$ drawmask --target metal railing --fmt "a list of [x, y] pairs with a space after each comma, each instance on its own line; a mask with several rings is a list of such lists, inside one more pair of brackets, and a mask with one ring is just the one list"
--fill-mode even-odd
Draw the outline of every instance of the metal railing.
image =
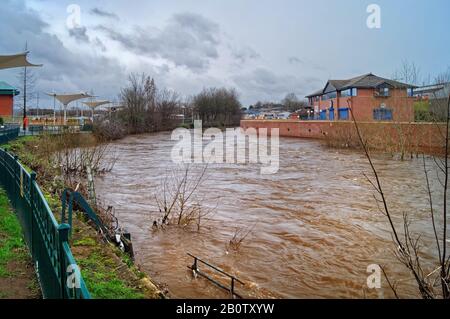
[[41, 190], [36, 181], [36, 174], [27, 172], [25, 168], [21, 165], [17, 157], [0, 148], [0, 183], [6, 191], [21, 224], [25, 239], [32, 258], [44, 298], [55, 299], [90, 299], [90, 295], [73, 256], [68, 242], [70, 226], [66, 224], [58, 224]]
[[18, 137], [19, 136], [20, 128], [18, 127], [7, 127], [7, 126], [3, 128], [0, 128], [0, 144], [8, 143], [10, 141]]
[[[242, 285], [246, 284], [234, 276], [227, 273], [223, 270], [189, 253], [186, 254], [193, 258], [194, 262], [192, 266], [187, 267], [192, 270], [195, 275], [199, 275], [210, 281], [219, 287], [230, 292], [232, 298], [236, 297], [242, 299], [242, 296], [235, 292], [235, 286], [236, 282]], [[199, 263], [201, 263], [221, 274], [229, 278], [230, 280], [230, 286], [228, 287], [216, 280], [211, 277], [199, 269]]]

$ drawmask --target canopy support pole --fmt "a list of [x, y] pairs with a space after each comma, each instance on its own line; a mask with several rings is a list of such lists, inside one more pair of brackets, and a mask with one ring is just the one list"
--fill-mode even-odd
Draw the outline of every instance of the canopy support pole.
[[67, 104], [64, 104], [64, 126], [68, 125], [67, 124]]

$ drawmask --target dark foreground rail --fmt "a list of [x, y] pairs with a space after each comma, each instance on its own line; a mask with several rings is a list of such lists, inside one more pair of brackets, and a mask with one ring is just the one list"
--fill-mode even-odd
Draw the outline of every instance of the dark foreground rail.
[[[242, 296], [235, 292], [235, 283], [237, 282], [242, 285], [246, 284], [234, 276], [227, 273], [221, 269], [189, 253], [186, 254], [194, 259], [194, 262], [192, 266], [188, 266], [194, 273], [199, 275], [205, 278], [213, 283], [219, 287], [226, 290], [230, 292], [232, 298], [236, 297], [242, 299]], [[231, 279], [230, 286], [228, 287], [215, 280], [209, 276], [205, 273], [201, 272], [199, 268], [199, 262], [227, 277]]]
[[10, 141], [18, 137], [19, 136], [20, 128], [18, 127], [3, 127], [5, 128], [0, 128], [0, 144], [8, 143]]
[[33, 260], [41, 289], [44, 298], [55, 299], [90, 299], [90, 295], [73, 256], [68, 242], [70, 226], [64, 223], [58, 224], [41, 190], [36, 181], [36, 174], [27, 172], [25, 168], [21, 165], [17, 158], [0, 148], [0, 184], [4, 187], [20, 221], [26, 242]]

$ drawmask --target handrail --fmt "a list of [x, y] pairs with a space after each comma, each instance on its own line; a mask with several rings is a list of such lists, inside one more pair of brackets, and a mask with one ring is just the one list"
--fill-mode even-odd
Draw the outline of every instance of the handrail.
[[10, 141], [18, 137], [20, 132], [20, 127], [10, 127], [6, 126], [6, 127], [0, 129], [0, 144], [8, 143]]
[[[235, 292], [235, 281], [245, 286], [245, 283], [234, 276], [229, 274], [223, 270], [189, 253], [186, 254], [194, 259], [194, 265], [187, 267], [192, 270], [194, 274], [198, 274], [210, 281], [219, 287], [226, 290], [230, 292], [231, 296], [234, 298], [235, 296], [241, 299], [243, 297]], [[219, 282], [215, 280], [206, 274], [200, 271], [198, 266], [198, 262], [200, 262], [211, 268], [216, 271], [230, 278], [231, 280], [230, 286], [229, 288], [225, 286]]]

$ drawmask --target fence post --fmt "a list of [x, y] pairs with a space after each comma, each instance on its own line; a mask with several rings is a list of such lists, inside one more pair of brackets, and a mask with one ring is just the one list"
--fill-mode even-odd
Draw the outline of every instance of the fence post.
[[36, 173], [31, 171], [30, 176], [29, 194], [30, 208], [30, 224], [29, 222], [30, 228], [30, 243], [29, 241], [31, 255], [34, 257], [34, 253], [33, 249], [34, 243], [34, 235], [33, 237], [34, 231], [34, 223], [33, 223], [35, 211], [34, 208], [35, 204], [34, 199], [34, 184], [36, 180]]
[[68, 241], [69, 237], [70, 226], [67, 224], [61, 224], [58, 226], [59, 240], [60, 260], [60, 264], [61, 270], [60, 268], [61, 276], [61, 298], [65, 300], [68, 296], [66, 295], [67, 273], [65, 258], [63, 243]]
[[17, 207], [18, 202], [19, 198], [20, 188], [20, 182], [18, 188], [16, 181], [19, 180], [20, 176], [19, 177], [18, 169], [20, 169], [20, 166], [18, 162], [19, 161], [19, 157], [16, 155], [13, 156], [14, 160], [13, 169], [13, 175], [14, 173], [12, 184], [13, 184], [14, 198], [14, 207]]
[[234, 277], [232, 277], [231, 280], [231, 296], [234, 300], [234, 285], [235, 287]]

